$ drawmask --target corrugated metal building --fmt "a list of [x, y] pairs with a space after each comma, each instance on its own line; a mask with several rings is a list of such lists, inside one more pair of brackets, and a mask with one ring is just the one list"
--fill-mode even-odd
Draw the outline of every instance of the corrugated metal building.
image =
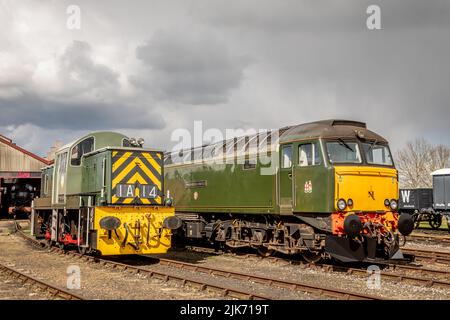
[[45, 166], [49, 165], [50, 161], [36, 155], [14, 144], [12, 140], [4, 136], [0, 135], [0, 216], [4, 216], [8, 213], [9, 202], [11, 199], [10, 195], [11, 187], [14, 185], [27, 183], [33, 186], [33, 188], [38, 189], [40, 185], [40, 169]]

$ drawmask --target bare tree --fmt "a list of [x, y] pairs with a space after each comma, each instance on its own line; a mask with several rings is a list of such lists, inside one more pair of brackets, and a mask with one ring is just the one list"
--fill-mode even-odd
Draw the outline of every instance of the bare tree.
[[440, 144], [440, 145], [435, 146], [431, 155], [432, 157], [432, 171], [439, 169], [445, 168], [450, 166], [450, 148], [444, 145]]
[[405, 188], [409, 188], [432, 187], [432, 179], [430, 175], [432, 171], [446, 167], [448, 167], [450, 163], [450, 148], [444, 145], [434, 146], [423, 138], [419, 138], [412, 142], [408, 142], [404, 148], [398, 151], [396, 159], [397, 167], [399, 174], [400, 187]]

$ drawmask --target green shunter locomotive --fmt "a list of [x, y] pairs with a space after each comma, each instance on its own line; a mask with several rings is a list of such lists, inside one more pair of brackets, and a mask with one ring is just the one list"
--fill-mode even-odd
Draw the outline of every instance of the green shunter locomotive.
[[174, 215], [174, 208], [167, 206], [163, 192], [164, 180], [163, 151], [142, 148], [143, 140], [131, 139], [122, 134], [111, 132], [93, 132], [61, 148], [56, 152], [54, 164], [42, 169], [41, 195], [32, 202], [32, 233], [38, 238], [45, 238], [49, 243], [65, 247], [76, 247], [82, 253], [94, 251], [103, 255], [140, 254], [165, 253], [171, 246], [171, 235], [170, 222]]

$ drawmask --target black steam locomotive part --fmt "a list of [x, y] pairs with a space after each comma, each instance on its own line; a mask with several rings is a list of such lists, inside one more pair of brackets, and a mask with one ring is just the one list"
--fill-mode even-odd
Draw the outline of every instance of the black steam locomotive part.
[[36, 188], [31, 184], [18, 181], [12, 185], [9, 189], [10, 197], [9, 206], [8, 212], [15, 217], [21, 216], [28, 217], [31, 211], [31, 204], [36, 194]]

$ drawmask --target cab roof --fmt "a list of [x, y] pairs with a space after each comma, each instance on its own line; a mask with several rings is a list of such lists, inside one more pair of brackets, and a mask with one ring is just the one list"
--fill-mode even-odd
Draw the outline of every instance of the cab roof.
[[56, 151], [56, 153], [60, 153], [67, 150], [67, 149], [71, 148], [79, 142], [87, 138], [92, 137], [96, 140], [95, 146], [95, 150], [106, 147], [112, 147], [116, 146], [120, 148], [122, 139], [128, 139], [128, 137], [120, 133], [115, 132], [111, 131], [95, 131], [80, 137], [73, 141], [63, 146]]
[[335, 139], [339, 138], [343, 139], [350, 138], [354, 139], [359, 136], [364, 138], [363, 139], [376, 141], [382, 143], [387, 143], [387, 140], [375, 133], [367, 129], [366, 124], [358, 121], [348, 120], [330, 119], [332, 120], [324, 120], [287, 127], [281, 135], [280, 138], [280, 143], [302, 140], [315, 139], [321, 138], [328, 139]]

